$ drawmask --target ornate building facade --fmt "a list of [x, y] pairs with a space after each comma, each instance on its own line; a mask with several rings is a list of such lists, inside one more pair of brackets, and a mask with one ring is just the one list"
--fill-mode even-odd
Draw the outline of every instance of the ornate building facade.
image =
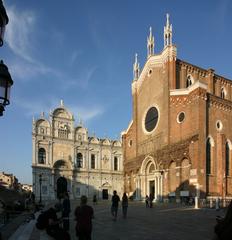
[[69, 192], [71, 198], [79, 198], [82, 194], [91, 197], [95, 194], [101, 199], [107, 199], [115, 189], [121, 196], [123, 192], [123, 163], [121, 142], [117, 140], [101, 139], [88, 136], [88, 130], [81, 124], [75, 126], [73, 114], [65, 107], [62, 100], [60, 106], [50, 113], [50, 118], [46, 119], [43, 113], [39, 119], [33, 121], [32, 143], [33, 151], [32, 161], [33, 179], [33, 190], [37, 199], [42, 198], [42, 200], [52, 200], [62, 196], [65, 191]]
[[177, 58], [177, 48], [172, 42], [172, 27], [167, 13], [167, 20], [164, 29], [164, 48], [160, 53], [154, 54], [155, 43], [151, 27], [147, 42], [147, 59], [141, 73], [137, 55], [133, 66], [134, 78], [132, 84], [133, 113], [132, 120], [127, 129], [122, 135], [123, 144], [125, 182], [125, 191], [135, 194], [137, 199], [143, 199], [146, 195], [153, 194], [156, 200], [172, 198], [178, 201], [183, 197], [190, 197], [211, 198], [215, 197], [226, 198], [232, 198], [232, 167], [231, 157], [232, 147], [231, 143], [232, 139], [232, 81], [215, 73], [214, 69], [204, 69]]

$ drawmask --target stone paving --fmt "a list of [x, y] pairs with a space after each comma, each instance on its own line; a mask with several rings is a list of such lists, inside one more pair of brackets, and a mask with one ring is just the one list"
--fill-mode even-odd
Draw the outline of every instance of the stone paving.
[[[110, 214], [110, 202], [100, 202], [99, 204], [94, 206], [95, 212], [95, 218], [93, 221], [93, 229], [92, 240], [126, 240], [130, 239], [139, 240], [186, 240], [184, 239], [193, 240], [209, 240], [213, 238], [213, 228], [215, 224], [215, 216], [224, 214], [222, 210], [219, 212], [212, 209], [202, 209], [196, 210], [192, 208], [175, 205], [161, 204], [154, 204], [154, 208], [145, 208], [145, 204], [141, 202], [130, 202], [128, 209], [128, 215], [127, 219], [122, 219], [121, 207], [119, 212], [117, 221], [115, 222]], [[71, 230], [72, 239], [75, 239], [75, 222], [72, 221]], [[71, 204], [74, 210], [76, 203]]]
[[[100, 202], [96, 205], [93, 206], [95, 213], [95, 218], [93, 221], [93, 229], [92, 240], [151, 240], [208, 240], [212, 240], [213, 236], [213, 229], [216, 222], [215, 219], [217, 215], [224, 216], [224, 210], [217, 211], [214, 209], [200, 209], [196, 210], [191, 207], [186, 207], [174, 204], [154, 204], [153, 209], [145, 208], [145, 204], [141, 202], [129, 202], [128, 213], [128, 219], [122, 219], [121, 207], [119, 210], [117, 221], [113, 221], [110, 211], [110, 202]], [[29, 238], [31, 240], [46, 240], [50, 239], [43, 231], [39, 231], [34, 227]], [[71, 222], [70, 232], [72, 239], [77, 239], [75, 235], [75, 223], [73, 213], [71, 216], [70, 224]], [[72, 213], [79, 202], [75, 201], [72, 201]]]

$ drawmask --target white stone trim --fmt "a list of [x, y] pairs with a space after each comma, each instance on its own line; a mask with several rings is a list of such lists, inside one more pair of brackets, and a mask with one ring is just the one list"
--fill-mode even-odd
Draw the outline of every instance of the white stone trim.
[[170, 46], [168, 46], [165, 48], [163, 50], [160, 54], [150, 56], [147, 60], [141, 73], [137, 81], [134, 81], [132, 84], [132, 94], [135, 89], [136, 86], [138, 91], [139, 90], [144, 80], [147, 75], [148, 71], [149, 70], [156, 67], [164, 67], [164, 65], [166, 62], [176, 60], [177, 53], [177, 49], [176, 46], [172, 45]]
[[186, 95], [187, 95], [194, 90], [198, 88], [202, 88], [206, 90], [207, 90], [207, 85], [199, 81], [196, 81], [195, 83], [187, 88], [178, 89], [170, 90], [170, 96]]

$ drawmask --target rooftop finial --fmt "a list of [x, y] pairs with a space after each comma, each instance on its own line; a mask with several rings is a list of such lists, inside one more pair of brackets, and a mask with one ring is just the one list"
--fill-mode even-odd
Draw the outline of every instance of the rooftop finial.
[[153, 55], [154, 55], [154, 47], [155, 45], [154, 40], [154, 36], [152, 34], [152, 27], [150, 27], [149, 30], [150, 31], [149, 36], [147, 39], [147, 57], [149, 57]]
[[41, 113], [41, 118], [44, 118], [45, 116], [43, 110]]
[[60, 102], [60, 106], [63, 107], [64, 105], [63, 99], [61, 99]]
[[172, 23], [170, 26], [169, 15], [167, 12], [166, 17], [166, 26], [164, 26], [164, 47], [171, 45], [172, 45]]
[[35, 123], [35, 119], [33, 114], [32, 120], [33, 124]]
[[140, 70], [139, 64], [138, 61], [138, 55], [136, 52], [135, 57], [135, 61], [133, 65], [133, 70], [134, 80], [137, 80], [139, 78]]
[[169, 26], [170, 25], [169, 20], [169, 13], [167, 13], [166, 16], [166, 26]]

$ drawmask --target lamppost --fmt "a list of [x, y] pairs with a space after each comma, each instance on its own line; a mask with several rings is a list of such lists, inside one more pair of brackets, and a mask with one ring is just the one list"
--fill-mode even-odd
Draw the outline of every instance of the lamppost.
[[42, 178], [42, 174], [39, 174], [39, 181], [40, 189], [39, 187], [40, 192], [39, 190], [40, 196], [39, 203], [43, 202], [42, 201], [41, 190]]
[[0, 64], [0, 116], [2, 116], [5, 109], [4, 108], [5, 106], [10, 104], [10, 91], [12, 84], [13, 86], [13, 81], [7, 67], [3, 62], [1, 59]]
[[3, 44], [3, 41], [4, 37], [5, 27], [8, 23], [9, 22], [9, 18], [8, 17], [2, 0], [0, 0], [0, 48]]
[[[11, 77], [7, 67], [3, 62], [1, 59], [0, 64], [0, 116], [2, 116], [5, 109], [4, 108], [5, 106], [10, 104], [9, 97], [10, 99], [10, 89], [13, 84], [13, 81]], [[8, 24], [9, 20], [2, 0], [0, 0], [0, 48], [3, 44], [4, 34], [5, 30], [5, 26]]]

